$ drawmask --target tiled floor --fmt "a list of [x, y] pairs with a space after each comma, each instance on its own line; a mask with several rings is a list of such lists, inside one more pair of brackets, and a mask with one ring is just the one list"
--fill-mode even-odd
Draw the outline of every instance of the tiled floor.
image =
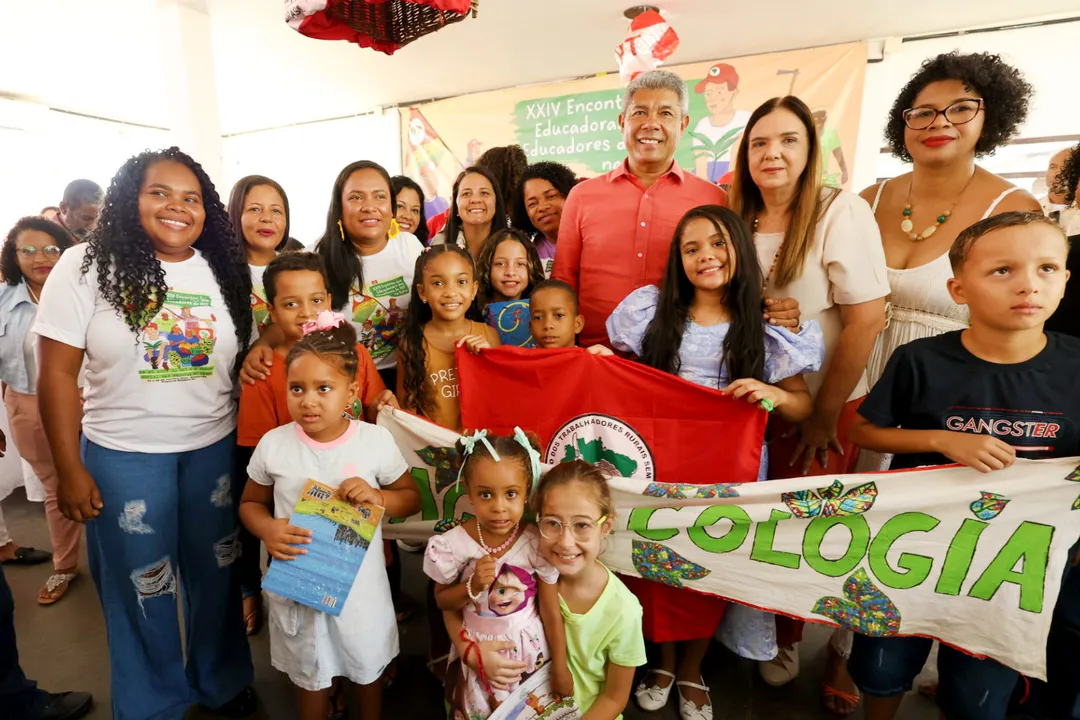
[[[50, 565], [26, 568], [9, 566], [4, 569], [17, 601], [16, 621], [22, 664], [27, 674], [49, 690], [87, 690], [93, 693], [98, 704], [89, 717], [96, 720], [110, 719], [108, 656], [101, 610], [90, 577], [80, 577], [64, 600], [53, 607], [38, 607], [34, 598], [50, 572]], [[717, 720], [806, 720], [835, 717], [823, 710], [819, 697], [827, 630], [811, 626], [801, 647], [802, 674], [793, 684], [781, 689], [770, 688], [758, 679], [754, 663], [739, 658], [717, 645], [705, 662]], [[415, 718], [439, 720], [442, 716], [441, 690], [423, 664], [428, 628], [420, 615], [401, 626], [402, 653], [398, 679], [388, 691], [384, 718]], [[265, 630], [251, 641], [256, 665], [256, 688], [262, 702], [261, 717], [274, 720], [296, 718], [290, 686], [286, 678], [269, 666], [268, 636]], [[48, 535], [41, 506], [27, 502], [18, 490], [2, 505], [11, 534], [19, 543], [48, 548]], [[423, 600], [423, 583], [419, 556], [402, 553], [406, 592], [413, 598]], [[938, 714], [932, 704], [913, 693], [906, 698], [897, 720], [935, 720]], [[645, 714], [631, 705], [625, 715], [628, 720], [677, 720], [674, 698], [663, 711]], [[862, 718], [861, 710], [850, 717]]]

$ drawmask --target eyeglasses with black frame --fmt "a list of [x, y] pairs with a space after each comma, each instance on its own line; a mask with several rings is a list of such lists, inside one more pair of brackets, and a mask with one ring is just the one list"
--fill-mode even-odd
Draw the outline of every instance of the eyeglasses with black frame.
[[58, 246], [53, 245], [49, 245], [39, 249], [34, 246], [23, 246], [17, 248], [17, 252], [27, 259], [31, 258], [37, 255], [40, 250], [47, 258], [54, 259], [59, 257], [62, 251]]
[[595, 520], [582, 516], [572, 518], [568, 526], [559, 518], [552, 516], [544, 516], [537, 520], [538, 530], [543, 537], [549, 540], [556, 540], [562, 537], [564, 528], [568, 527], [573, 538], [580, 542], [586, 542], [592, 539], [600, 527], [607, 519], [606, 514]]
[[903, 112], [903, 119], [908, 128], [915, 130], [928, 129], [942, 114], [951, 125], [961, 125], [972, 121], [985, 106], [982, 98], [966, 98], [953, 103], [942, 111], [932, 107], [924, 106], [908, 109]]

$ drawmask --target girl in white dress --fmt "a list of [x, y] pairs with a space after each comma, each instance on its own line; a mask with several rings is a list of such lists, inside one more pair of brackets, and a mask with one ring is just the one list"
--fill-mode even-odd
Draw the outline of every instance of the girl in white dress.
[[[247, 471], [252, 481], [246, 484], [239, 513], [245, 526], [267, 546], [268, 553], [277, 561], [288, 562], [305, 553], [312, 532], [291, 525], [289, 518], [309, 478], [336, 488], [338, 499], [381, 506], [388, 517], [406, 517], [419, 510], [420, 497], [407, 465], [387, 429], [349, 419], [341, 410], [351, 406], [358, 388], [355, 379], [357, 363], [355, 331], [342, 315], [325, 311], [305, 327], [306, 336], [295, 345], [286, 359], [289, 412], [295, 421], [268, 432], [258, 444]], [[375, 534], [339, 616], [335, 617], [268, 592], [272, 666], [286, 673], [297, 688], [300, 720], [324, 720], [329, 709], [329, 690], [334, 677], [345, 677], [354, 682], [362, 720], [377, 720], [381, 710], [380, 679], [391, 660], [399, 653], [398, 636], [385, 566], [381, 528]]]

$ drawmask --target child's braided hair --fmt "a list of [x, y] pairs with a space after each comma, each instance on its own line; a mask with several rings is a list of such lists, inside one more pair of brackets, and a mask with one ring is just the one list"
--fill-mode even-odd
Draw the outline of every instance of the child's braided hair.
[[351, 323], [346, 320], [335, 328], [328, 330], [319, 330], [308, 333], [292, 347], [286, 358], [286, 370], [297, 358], [306, 353], [312, 353], [328, 364], [334, 359], [341, 372], [351, 381], [356, 375], [359, 361], [356, 350], [357, 338], [356, 332]]

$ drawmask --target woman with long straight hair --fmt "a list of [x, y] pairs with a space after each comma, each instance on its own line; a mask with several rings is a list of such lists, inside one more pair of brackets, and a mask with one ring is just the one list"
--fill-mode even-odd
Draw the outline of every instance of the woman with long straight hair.
[[[424, 248], [414, 235], [401, 230], [395, 216], [395, 187], [390, 175], [381, 165], [371, 161], [356, 161], [343, 168], [333, 183], [324, 231], [314, 249], [324, 260], [332, 307], [351, 320], [361, 343], [368, 349], [387, 387], [396, 387], [397, 349], [408, 306], [415, 261]], [[248, 357], [242, 378], [246, 381], [264, 378], [274, 347], [283, 339], [271, 329], [265, 332]]]
[[[816, 371], [822, 362], [822, 334], [816, 323], [808, 322], [800, 334], [769, 325], [761, 316], [762, 276], [750, 232], [740, 217], [727, 208], [707, 204], [688, 210], [676, 227], [661, 285], [646, 285], [632, 292], [617, 306], [605, 324], [613, 348], [636, 355], [642, 363], [705, 387], [717, 389], [741, 400], [755, 403], [767, 399], [777, 414], [795, 423], [811, 412], [810, 396], [801, 373]], [[649, 668], [634, 694], [642, 709], [653, 712], [667, 704], [673, 685], [678, 696], [680, 716], [685, 720], [711, 720], [713, 712], [709, 690], [702, 680], [702, 660], [730, 606], [726, 600], [635, 578], [624, 579], [641, 603], [644, 636], [660, 645], [659, 664]], [[771, 624], [757, 623], [758, 631], [737, 619], [747, 614], [739, 611], [729, 623], [738, 626], [736, 643], [724, 643], [750, 657], [768, 656], [760, 647], [771, 644]], [[764, 447], [756, 478], [742, 478], [738, 481], [765, 480], [768, 460]], [[604, 346], [594, 346], [589, 352], [611, 354]]]
[[[730, 207], [750, 225], [763, 274], [765, 291], [771, 297], [791, 296], [798, 301], [804, 320], [815, 320], [822, 326], [825, 342], [825, 360], [820, 371], [805, 376], [814, 402], [810, 417], [796, 426], [774, 418], [770, 436], [770, 478], [852, 472], [858, 449], [847, 440], [847, 431], [867, 391], [866, 368], [877, 335], [885, 326], [885, 299], [889, 291], [880, 233], [868, 203], [852, 193], [822, 186], [819, 141], [810, 109], [797, 97], [789, 96], [769, 99], [753, 112], [741, 139], [729, 199]], [[775, 659], [761, 665], [763, 679], [774, 685], [783, 685], [798, 675], [797, 641], [801, 640], [802, 624], [778, 616], [776, 637], [781, 650]], [[824, 693], [851, 706], [837, 708], [837, 700], [826, 701], [844, 715], [858, 704], [858, 696], [827, 685]], [[840, 656], [850, 653], [850, 635], [840, 635], [829, 647]]]
[[482, 167], [473, 166], [462, 172], [453, 184], [453, 199], [446, 227], [434, 240], [432, 244], [453, 242], [469, 251], [475, 262], [488, 237], [497, 230], [507, 228], [507, 215], [503, 197], [496, 179], [490, 171]]

